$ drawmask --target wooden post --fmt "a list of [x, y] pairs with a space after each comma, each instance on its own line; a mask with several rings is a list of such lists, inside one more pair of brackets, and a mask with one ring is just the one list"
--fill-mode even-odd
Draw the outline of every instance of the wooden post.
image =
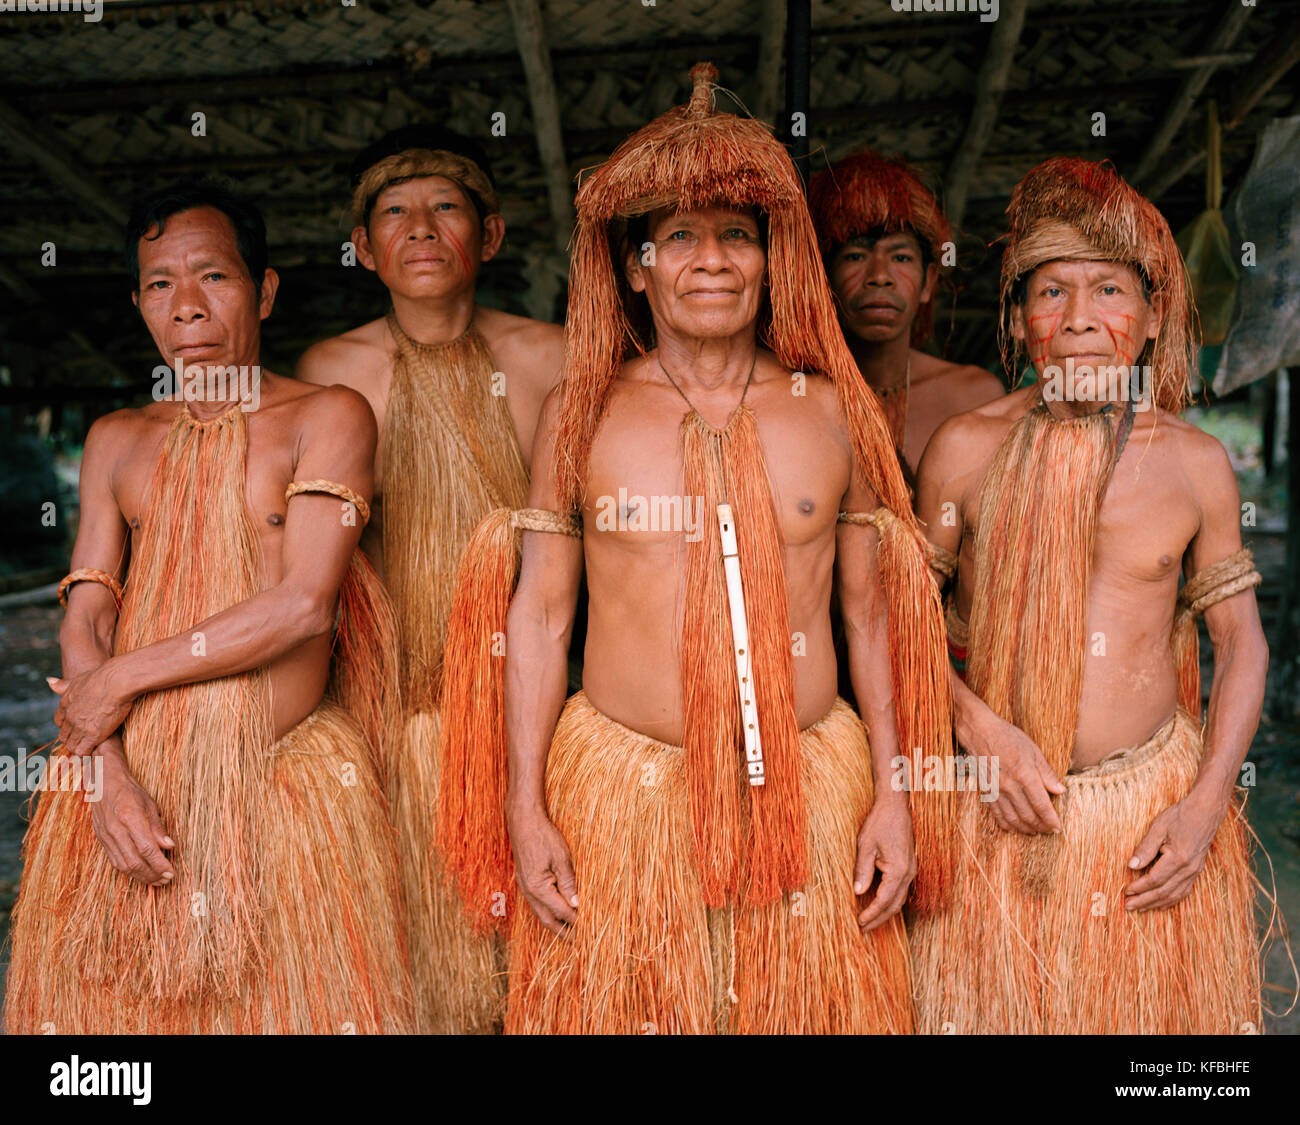
[[1300, 654], [1300, 646], [1297, 642], [1300, 631], [1300, 515], [1297, 511], [1297, 501], [1300, 497], [1300, 394], [1294, 380], [1289, 380], [1287, 474], [1288, 508], [1284, 572], [1280, 600], [1278, 631], [1280, 639], [1277, 650], [1272, 655], [1276, 688], [1269, 710], [1275, 721], [1288, 723], [1294, 718], [1296, 709], [1296, 688], [1295, 681]]
[[1005, 0], [990, 35], [988, 51], [977, 75], [973, 110], [965, 133], [948, 171], [944, 202], [947, 218], [954, 227], [959, 227], [963, 219], [971, 180], [992, 135], [1026, 17], [1029, 0]]
[[[567, 247], [573, 219], [573, 186], [570, 181], [562, 134], [559, 107], [550, 53], [538, 0], [508, 0], [528, 88], [538, 147], [547, 186], [556, 265], [562, 274], [567, 268]], [[554, 302], [560, 287], [559, 278], [546, 270], [543, 262], [535, 268], [529, 313], [549, 321], [555, 314]]]
[[773, 124], [779, 109], [781, 63], [787, 17], [786, 0], [764, 0], [762, 9], [756, 77], [757, 90], [753, 114], [758, 120]]

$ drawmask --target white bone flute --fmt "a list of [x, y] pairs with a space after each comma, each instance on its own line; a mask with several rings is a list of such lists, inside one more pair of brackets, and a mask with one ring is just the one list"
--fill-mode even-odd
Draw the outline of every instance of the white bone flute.
[[746, 757], [748, 781], [751, 786], [762, 786], [765, 782], [764, 764], [755, 698], [755, 689], [746, 612], [733, 515], [729, 504], [721, 503], [717, 508], [727, 589]]

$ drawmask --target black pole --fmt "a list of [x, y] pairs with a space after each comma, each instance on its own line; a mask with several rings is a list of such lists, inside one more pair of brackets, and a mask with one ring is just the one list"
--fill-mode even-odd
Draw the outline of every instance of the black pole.
[[806, 184], [808, 173], [808, 135], [810, 105], [811, 0], [788, 0], [787, 11], [786, 107], [787, 111], [784, 131], [792, 146], [792, 157]]

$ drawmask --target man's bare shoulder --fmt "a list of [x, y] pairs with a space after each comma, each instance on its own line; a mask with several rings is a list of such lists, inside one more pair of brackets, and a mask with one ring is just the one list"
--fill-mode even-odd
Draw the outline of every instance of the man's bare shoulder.
[[927, 446], [924, 458], [931, 468], [940, 467], [947, 469], [952, 464], [977, 460], [1001, 442], [1013, 423], [1027, 412], [1035, 393], [1031, 387], [999, 396], [977, 407], [951, 416], [936, 429]]
[[1217, 438], [1183, 417], [1158, 411], [1138, 415], [1129, 443], [1136, 450], [1153, 447], [1171, 451], [1194, 488], [1199, 491], [1205, 487], [1218, 492], [1230, 483], [1235, 489], [1235, 475], [1227, 450]]
[[977, 366], [952, 363], [927, 354], [921, 362], [913, 363], [912, 387], [926, 385], [936, 392], [940, 392], [960, 411], [972, 409], [992, 399], [1003, 397], [1006, 392], [1002, 381], [986, 369]]
[[294, 371], [295, 378], [303, 382], [326, 386], [340, 384], [364, 391], [374, 379], [385, 377], [390, 373], [393, 345], [384, 317], [380, 318], [341, 334], [321, 341], [308, 348], [299, 359]]
[[947, 430], [972, 436], [997, 431], [1004, 433], [1010, 424], [1026, 414], [1036, 397], [1036, 389], [1031, 386], [992, 398], [972, 408], [953, 415], [939, 427], [940, 431]]
[[805, 400], [822, 414], [827, 425], [846, 432], [839, 395], [830, 377], [817, 372], [797, 373], [780, 367], [778, 378], [783, 380], [793, 398]]
[[498, 339], [538, 346], [563, 344], [563, 326], [513, 314], [484, 305], [476, 305], [475, 316], [479, 329], [489, 340]]
[[336, 433], [374, 434], [375, 424], [373, 412], [365, 396], [345, 385], [320, 386], [293, 379], [283, 378], [281, 382], [286, 404], [298, 413], [303, 425]]
[[[474, 319], [492, 354], [501, 363], [508, 363], [537, 386], [537, 391], [548, 390], [558, 382], [564, 362], [564, 329], [559, 324], [548, 324], [542, 320], [534, 320], [480, 304], [474, 310]], [[527, 360], [516, 364], [517, 359]]]
[[123, 448], [135, 445], [149, 428], [170, 423], [179, 408], [168, 404], [154, 402], [142, 407], [120, 409], [100, 417], [89, 427], [83, 449], [83, 456], [91, 458], [113, 456]]

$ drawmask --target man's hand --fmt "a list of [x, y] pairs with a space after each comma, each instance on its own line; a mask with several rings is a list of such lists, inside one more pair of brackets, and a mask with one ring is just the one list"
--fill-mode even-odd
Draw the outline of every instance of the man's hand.
[[509, 830], [518, 883], [531, 909], [546, 928], [559, 936], [569, 937], [569, 929], [577, 920], [577, 888], [570, 855], [566, 842], [542, 809], [510, 814]]
[[51, 690], [62, 697], [53, 719], [60, 730], [60, 738], [71, 754], [84, 756], [89, 754], [115, 732], [125, 719], [134, 700], [120, 691], [113, 679], [114, 667], [111, 658], [92, 670], [67, 679], [47, 678]]
[[1049, 799], [1049, 794], [1063, 794], [1067, 789], [1049, 766], [1041, 750], [1023, 731], [989, 711], [961, 742], [974, 755], [992, 758], [996, 765], [998, 798], [989, 805], [991, 814], [1000, 829], [1026, 834], [1058, 833], [1062, 831], [1061, 822]]
[[910, 810], [905, 796], [877, 799], [860, 830], [854, 878], [854, 891], [858, 896], [866, 893], [879, 873], [879, 880], [870, 903], [858, 916], [858, 924], [864, 934], [888, 920], [901, 909], [909, 886], [916, 873], [913, 837]]
[[161, 849], [175, 847], [174, 842], [163, 829], [156, 804], [132, 776], [120, 751], [110, 743], [102, 747], [97, 757], [103, 773], [101, 799], [92, 805], [92, 825], [114, 868], [147, 885], [161, 887], [169, 885], [176, 872]]
[[1199, 794], [1194, 790], [1183, 799], [1156, 816], [1128, 864], [1131, 869], [1151, 868], [1126, 887], [1126, 909], [1138, 911], [1171, 907], [1188, 895], [1205, 863], [1212, 840], [1228, 809], [1226, 800]]

